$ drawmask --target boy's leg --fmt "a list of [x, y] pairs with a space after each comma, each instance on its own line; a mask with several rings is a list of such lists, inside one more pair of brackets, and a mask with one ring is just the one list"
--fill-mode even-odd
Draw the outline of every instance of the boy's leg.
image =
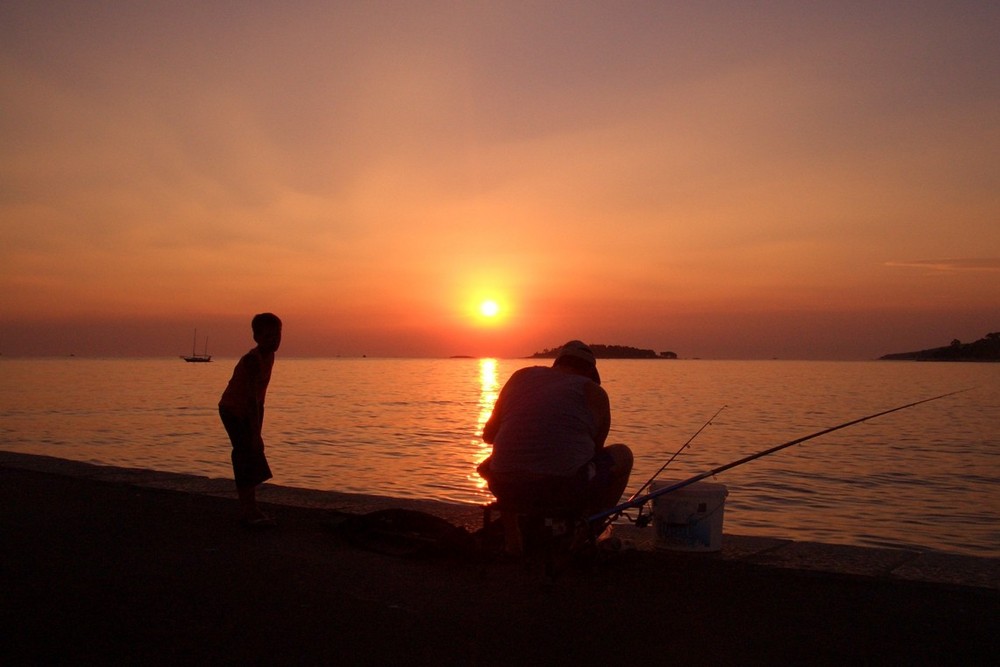
[[270, 521], [270, 518], [265, 515], [258, 507], [256, 501], [256, 486], [237, 487], [242, 516], [245, 522], [253, 522]]
[[269, 518], [260, 511], [256, 501], [256, 487], [260, 480], [270, 478], [271, 474], [262, 450], [262, 443], [258, 446], [259, 436], [250, 424], [240, 418], [231, 416], [220, 410], [222, 421], [232, 444], [231, 456], [241, 511], [242, 518], [248, 522], [260, 522]]
[[246, 519], [251, 519], [256, 518], [259, 513], [259, 509], [256, 504], [256, 495], [255, 493], [256, 487], [252, 486], [246, 486], [242, 487], [238, 486], [237, 488], [242, 515]]

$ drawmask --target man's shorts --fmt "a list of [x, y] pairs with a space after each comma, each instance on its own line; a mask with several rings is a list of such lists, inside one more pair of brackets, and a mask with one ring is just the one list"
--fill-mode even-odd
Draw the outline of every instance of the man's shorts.
[[236, 485], [239, 489], [256, 486], [272, 477], [272, 473], [265, 455], [262, 441], [258, 440], [257, 432], [252, 423], [247, 419], [233, 415], [220, 408], [220, 417], [232, 444], [232, 453], [231, 457]]
[[488, 479], [488, 487], [501, 504], [523, 512], [555, 510], [571, 514], [580, 514], [596, 508], [597, 501], [611, 482], [611, 471], [615, 460], [603, 449], [588, 463], [571, 476], [547, 476], [518, 473], [491, 473]]

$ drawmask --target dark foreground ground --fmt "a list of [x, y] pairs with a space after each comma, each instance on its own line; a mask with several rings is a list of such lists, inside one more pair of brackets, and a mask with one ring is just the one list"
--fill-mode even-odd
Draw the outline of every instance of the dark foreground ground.
[[456, 558], [405, 559], [357, 548], [329, 529], [330, 510], [280, 505], [271, 508], [280, 525], [270, 532], [249, 532], [236, 523], [234, 499], [65, 476], [0, 465], [0, 665], [39, 664], [620, 665], [680, 664], [687, 665], [995, 665], [1000, 651], [1000, 593], [995, 589], [781, 568], [674, 553], [630, 551], [593, 566], [570, 568], [551, 583], [537, 563], [478, 562]]

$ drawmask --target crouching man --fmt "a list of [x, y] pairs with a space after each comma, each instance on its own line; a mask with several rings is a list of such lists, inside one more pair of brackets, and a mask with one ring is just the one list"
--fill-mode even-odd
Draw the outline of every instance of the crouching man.
[[[604, 445], [610, 429], [610, 404], [608, 395], [602, 387], [593, 351], [581, 341], [573, 340], [561, 347], [551, 367], [535, 366], [521, 369], [512, 374], [502, 389], [483, 433], [483, 441], [493, 445], [492, 455], [478, 468], [502, 508], [516, 508], [517, 512], [548, 511], [554, 508], [565, 514], [588, 516], [616, 506], [628, 483], [633, 463], [632, 451], [623, 444]], [[508, 552], [519, 553], [523, 549], [508, 516], [503, 515]]]

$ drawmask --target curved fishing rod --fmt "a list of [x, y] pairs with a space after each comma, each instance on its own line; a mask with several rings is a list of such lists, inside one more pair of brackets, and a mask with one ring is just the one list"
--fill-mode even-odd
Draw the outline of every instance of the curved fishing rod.
[[[714, 419], [728, 406], [724, 405], [714, 414], [677, 450], [672, 455], [640, 488], [629, 497], [628, 502], [632, 501], [640, 495], [669, 465], [678, 455], [684, 451], [707, 426], [711, 425]], [[642, 508], [640, 505], [640, 515]]]
[[910, 403], [876, 413], [847, 422], [795, 439], [701, 473], [685, 480], [658, 489], [644, 496], [635, 497], [612, 508], [586, 518], [585, 522], [589, 525], [595, 522], [620, 516], [625, 510], [641, 506], [658, 496], [675, 491], [707, 478], [751, 461], [815, 438], [850, 426], [898, 411], [967, 391], [970, 389], [966, 388]]
[[[693, 441], [707, 426], [711, 425], [713, 420], [728, 406], [724, 405], [708, 420], [677, 450], [673, 454], [638, 490], [629, 497], [628, 501], [631, 501], [638, 497], [669, 465], [674, 459], [690, 445]], [[644, 505], [639, 505], [639, 512], [634, 521], [637, 526], [644, 527], [649, 523], [651, 517], [642, 515]]]

